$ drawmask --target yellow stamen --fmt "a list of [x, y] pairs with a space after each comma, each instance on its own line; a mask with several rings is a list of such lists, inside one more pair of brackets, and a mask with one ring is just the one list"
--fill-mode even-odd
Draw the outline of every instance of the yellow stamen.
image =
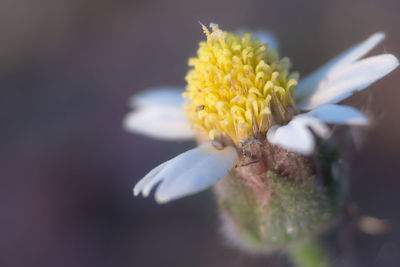
[[257, 39], [252, 39], [251, 34], [245, 34], [241, 37], [233, 33], [220, 30], [216, 24], [211, 24], [211, 33], [205, 26], [201, 24], [207, 38], [206, 42], [200, 42], [197, 57], [189, 59], [190, 69], [186, 77], [187, 85], [184, 95], [188, 100], [185, 106], [185, 113], [189, 118], [193, 128], [205, 132], [212, 141], [217, 133], [226, 133], [236, 144], [240, 141], [259, 134], [264, 134], [274, 123], [284, 123], [288, 121], [295, 111], [294, 102], [294, 91], [298, 78], [296, 73], [289, 73], [291, 63], [288, 58], [280, 58], [276, 51], [268, 48], [268, 44], [263, 44]]

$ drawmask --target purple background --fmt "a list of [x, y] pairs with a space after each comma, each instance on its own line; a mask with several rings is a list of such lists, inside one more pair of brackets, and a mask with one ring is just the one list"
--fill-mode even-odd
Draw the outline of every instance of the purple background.
[[[197, 21], [218, 23], [223, 29], [232, 30], [241, 27], [270, 29], [279, 37], [281, 54], [291, 57], [295, 67], [303, 76], [343, 50], [378, 31], [386, 31], [388, 39], [375, 49], [375, 53], [390, 52], [400, 57], [400, 2], [395, 0], [371, 1], [319, 1], [209, 1], [161, 1], [1, 0], [0, 7], [0, 116], [1, 121], [0, 184], [0, 266], [247, 266], [289, 266], [284, 256], [249, 256], [231, 248], [219, 233], [219, 222], [212, 195], [209, 191], [159, 207], [152, 199], [133, 198], [131, 188], [146, 172], [159, 163], [193, 146], [190, 142], [179, 143], [158, 141], [124, 132], [121, 125], [122, 118], [130, 110], [127, 104], [129, 95], [149, 87], [163, 85], [184, 85], [188, 57], [194, 55], [198, 41], [204, 37]], [[342, 227], [349, 230], [345, 237], [352, 241], [339, 245], [343, 250], [334, 259], [338, 266], [350, 261], [356, 266], [398, 266], [400, 262], [399, 164], [400, 148], [399, 100], [400, 69], [345, 102], [361, 109], [373, 118], [373, 126], [362, 134], [366, 144], [360, 149], [349, 148], [345, 155], [352, 167], [352, 200], [360, 206], [360, 213], [390, 220], [393, 228], [389, 233], [379, 236], [370, 236], [357, 231], [350, 221]]]

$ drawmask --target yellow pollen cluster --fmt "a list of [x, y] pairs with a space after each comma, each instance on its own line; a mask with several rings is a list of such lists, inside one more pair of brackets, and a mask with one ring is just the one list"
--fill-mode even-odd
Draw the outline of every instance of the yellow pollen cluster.
[[288, 73], [291, 65], [289, 58], [280, 59], [278, 53], [272, 49], [268, 49], [268, 44], [263, 44], [257, 39], [252, 39], [251, 34], [245, 34], [241, 37], [235, 34], [219, 30], [217, 25], [211, 24], [212, 32], [202, 25], [207, 38], [206, 42], [200, 42], [197, 57], [189, 59], [190, 69], [186, 77], [187, 85], [186, 91], [183, 95], [188, 100], [185, 106], [185, 111], [194, 129], [206, 132], [212, 141], [217, 133], [226, 133], [236, 144], [240, 141], [259, 134], [265, 134], [269, 127], [277, 123], [286, 123], [295, 113], [294, 96], [294, 89], [297, 85], [298, 73]]

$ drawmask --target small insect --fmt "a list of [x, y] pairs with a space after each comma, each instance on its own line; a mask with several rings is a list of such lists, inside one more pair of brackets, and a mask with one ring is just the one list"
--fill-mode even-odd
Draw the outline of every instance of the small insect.
[[196, 107], [195, 111], [197, 112], [201, 110], [204, 110], [205, 106], [206, 105], [200, 105]]

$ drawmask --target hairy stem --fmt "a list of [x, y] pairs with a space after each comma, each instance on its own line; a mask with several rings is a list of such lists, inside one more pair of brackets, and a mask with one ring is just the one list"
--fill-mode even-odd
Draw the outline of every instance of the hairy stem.
[[306, 242], [297, 244], [290, 248], [289, 255], [296, 267], [331, 267], [331, 265], [327, 255], [320, 243], [316, 239], [310, 240]]

